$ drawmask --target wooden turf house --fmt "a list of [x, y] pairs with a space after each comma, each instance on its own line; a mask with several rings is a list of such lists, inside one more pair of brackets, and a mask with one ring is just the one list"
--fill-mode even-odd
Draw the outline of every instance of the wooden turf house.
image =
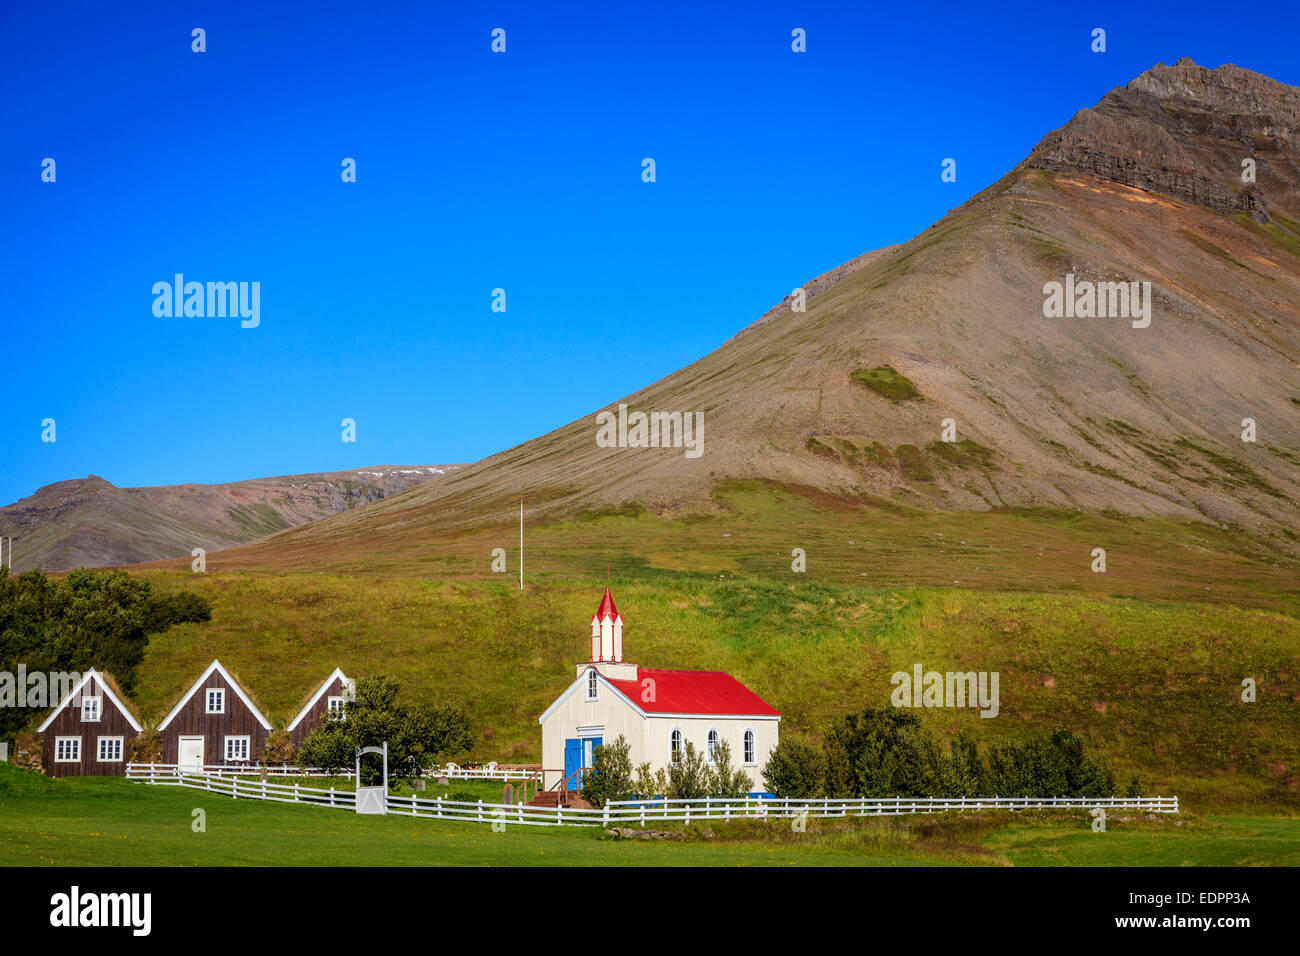
[[317, 690], [287, 728], [296, 751], [311, 732], [318, 727], [329, 713], [341, 712], [346, 702], [354, 696], [355, 684], [337, 667], [333, 672]]
[[271, 725], [243, 690], [218, 660], [214, 660], [157, 728], [162, 740], [163, 763], [196, 769], [212, 765], [229, 766], [255, 762], [264, 748]]
[[92, 669], [83, 675], [37, 730], [42, 736], [44, 772], [53, 777], [123, 775], [130, 756], [130, 744], [142, 731], [142, 726], [106, 675]]
[[733, 765], [749, 775], [755, 793], [763, 791], [761, 770], [777, 743], [781, 714], [735, 678], [723, 672], [675, 670], [643, 668], [623, 660], [623, 622], [608, 586], [591, 623], [590, 661], [577, 664], [577, 677], [538, 719], [543, 731], [543, 790], [578, 789], [582, 770], [592, 766], [593, 749], [622, 735], [628, 743], [633, 767], [649, 761], [652, 770], [665, 768], [684, 751], [687, 741], [707, 757], [717, 743], [725, 740], [729, 744]]

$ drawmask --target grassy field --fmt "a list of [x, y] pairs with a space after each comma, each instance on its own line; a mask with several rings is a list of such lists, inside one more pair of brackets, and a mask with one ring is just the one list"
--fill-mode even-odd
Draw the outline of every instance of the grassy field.
[[[1087, 814], [973, 814], [858, 821], [809, 821], [806, 833], [794, 833], [787, 822], [749, 822], [686, 828], [684, 840], [618, 840], [597, 829], [512, 826], [495, 833], [488, 824], [362, 816], [342, 810], [231, 799], [188, 789], [150, 786], [112, 778], [52, 780], [0, 764], [0, 865], [100, 866], [325, 865], [651, 865], [655, 866], [1044, 865], [1300, 865], [1300, 818], [1111, 816], [1106, 833], [1092, 833]], [[192, 831], [195, 808], [205, 811], [206, 832]]]
[[[1300, 560], [1237, 528], [1202, 523], [1008, 507], [988, 512], [937, 512], [892, 499], [850, 500], [812, 491], [755, 482], [729, 482], [715, 490], [715, 513], [654, 516], [635, 503], [576, 519], [536, 524], [527, 519], [527, 582], [586, 580], [598, 587], [610, 567], [615, 581], [656, 581], [671, 589], [679, 573], [790, 579], [792, 548], [806, 550], [808, 581], [879, 589], [942, 588], [1060, 593], [1266, 608], [1300, 615]], [[498, 521], [481, 515], [473, 524], [441, 523], [434, 514], [421, 521], [405, 513], [378, 538], [353, 533], [350, 524], [317, 523], [238, 550], [208, 555], [208, 573], [230, 571], [320, 573], [472, 583], [515, 578], [518, 541], [517, 502], [503, 502]], [[508, 552], [508, 573], [493, 576], [489, 568], [494, 547]], [[1091, 551], [1098, 546], [1107, 550], [1107, 572], [1093, 574]], [[154, 565], [189, 572], [189, 558]]]

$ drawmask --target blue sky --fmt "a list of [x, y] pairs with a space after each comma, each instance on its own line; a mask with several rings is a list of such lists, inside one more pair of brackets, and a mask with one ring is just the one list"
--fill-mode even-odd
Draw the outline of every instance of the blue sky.
[[[53, 481], [96, 473], [121, 486], [220, 481], [388, 463], [429, 464], [475, 460], [586, 415], [708, 353], [798, 285], [864, 251], [907, 239], [1001, 176], [1047, 132], [1152, 65], [1189, 55], [1204, 66], [1230, 62], [1299, 84], [1297, 8], [1270, 6], [1266, 12], [1208, 3], [966, 6], [829, 4], [604, 5], [562, 13], [557, 5], [314, 3], [290, 14], [260, 3], [0, 4], [0, 194], [5, 302], [0, 504]], [[180, 272], [193, 281], [260, 281], [261, 325], [242, 330], [238, 319], [154, 317], [152, 286]], [[1092, 28], [1107, 29], [1107, 53], [1089, 51]], [[957, 159], [957, 183], [939, 181], [944, 157]], [[357, 183], [340, 181], [342, 158], [356, 158]], [[192, 53], [190, 30], [206, 29], [207, 53]], [[494, 27], [506, 29], [506, 54], [489, 51]], [[807, 30], [807, 53], [790, 51], [793, 28]], [[56, 159], [57, 182], [40, 182], [43, 158]], [[641, 182], [642, 158], [656, 159], [657, 182]], [[340, 441], [343, 418], [356, 419], [357, 442]], [[491, 312], [492, 289], [506, 289], [506, 313]], [[42, 419], [56, 419], [57, 442], [42, 443]]]

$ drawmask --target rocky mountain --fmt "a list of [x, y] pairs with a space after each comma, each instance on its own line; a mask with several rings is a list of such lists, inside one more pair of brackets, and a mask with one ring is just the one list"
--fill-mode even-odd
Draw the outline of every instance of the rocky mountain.
[[679, 447], [601, 447], [596, 413], [397, 498], [280, 535], [257, 550], [389, 534], [404, 526], [471, 526], [529, 500], [532, 520], [636, 505], [666, 516], [715, 509], [718, 483], [755, 479], [844, 501], [963, 511], [1031, 507], [1200, 521], [1249, 530], [1294, 554], [1300, 539], [1300, 90], [1235, 66], [1205, 69], [1186, 59], [1173, 66], [1158, 65], [1047, 136], [1007, 175], [910, 241], [858, 258], [808, 284], [806, 311], [791, 311], [791, 298], [700, 361], [607, 406], [607, 411], [703, 413], [702, 455], [690, 457]]
[[0, 536], [14, 537], [13, 561], [16, 572], [35, 567], [51, 570], [126, 564], [189, 555], [196, 546], [211, 551], [234, 547], [292, 527], [368, 505], [456, 471], [460, 466], [379, 466], [361, 470], [256, 479], [216, 485], [191, 484], [123, 489], [96, 475], [46, 485], [28, 497], [0, 509]]

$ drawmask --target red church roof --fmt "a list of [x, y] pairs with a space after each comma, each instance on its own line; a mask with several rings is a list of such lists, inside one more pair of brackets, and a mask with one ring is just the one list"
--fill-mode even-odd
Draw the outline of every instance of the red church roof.
[[595, 615], [595, 619], [599, 621], [603, 621], [607, 615], [612, 619], [616, 619], [619, 615], [610, 590], [608, 586], [607, 587], [599, 607]]
[[[723, 672], [669, 670], [638, 668], [636, 680], [610, 680], [611, 684], [646, 713], [728, 715], [781, 716], [779, 712], [734, 678]], [[643, 700], [650, 687], [641, 683], [647, 678], [653, 679], [654, 701]]]

